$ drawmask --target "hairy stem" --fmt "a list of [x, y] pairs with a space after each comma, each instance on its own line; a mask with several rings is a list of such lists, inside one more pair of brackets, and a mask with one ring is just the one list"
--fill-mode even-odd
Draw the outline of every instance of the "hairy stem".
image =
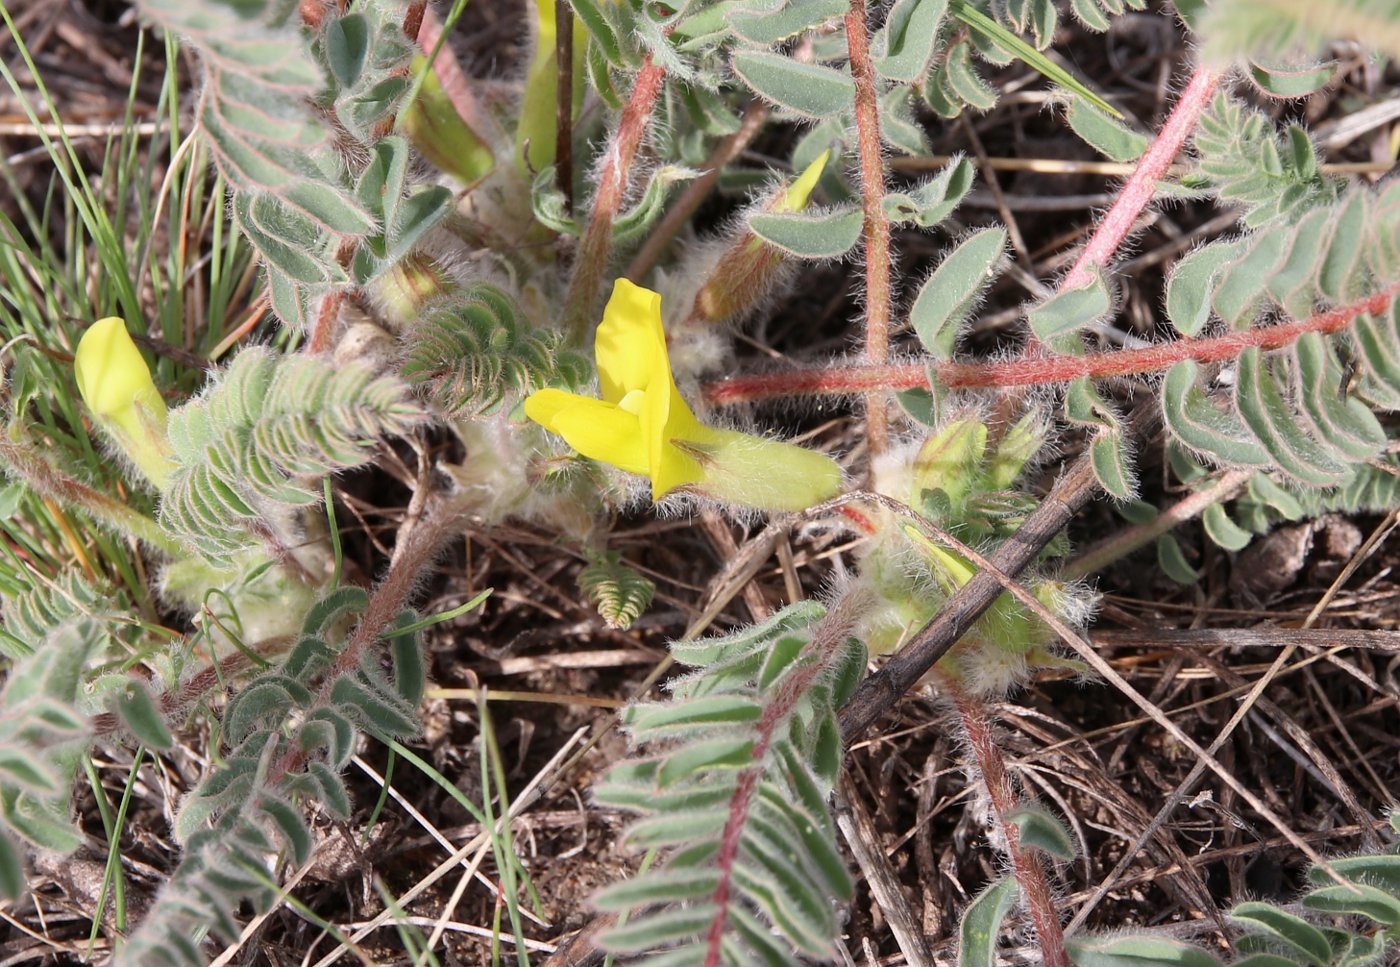
[[67, 475], [50, 463], [34, 446], [14, 440], [7, 434], [0, 434], [0, 467], [9, 471], [39, 494], [69, 508], [77, 510], [117, 532], [137, 539], [172, 556], [182, 553], [179, 544], [163, 532], [156, 521], [121, 502]]
[[818, 653], [818, 659], [788, 675], [772, 696], [754, 727], [753, 765], [744, 769], [737, 778], [715, 863], [720, 879], [710, 899], [717, 909], [706, 935], [705, 967], [720, 967], [722, 960], [721, 943], [729, 922], [729, 905], [732, 899], [733, 875], [754, 794], [766, 769], [764, 758], [779, 729], [787, 729], [788, 720], [819, 676], [826, 672], [838, 651], [837, 646], [851, 630], [857, 617], [869, 603], [864, 594], [846, 597], [830, 610], [815, 629], [805, 651]]
[[1019, 843], [1019, 828], [1007, 819], [1018, 804], [1018, 797], [1006, 768], [1004, 757], [995, 740], [993, 724], [983, 705], [964, 690], [955, 680], [941, 675], [940, 685], [953, 699], [992, 803], [994, 814], [1034, 926], [1043, 963], [1051, 967], [1069, 967], [1070, 962], [1064, 946], [1064, 937], [1053, 893], [1039, 856]]
[[[435, 507], [431, 505], [419, 523], [408, 532], [401, 550], [397, 548], [394, 561], [371, 595], [366, 610], [337, 657], [315, 697], [307, 707], [307, 711], [331, 705], [331, 695], [337, 680], [357, 669], [366, 651], [376, 643], [384, 629], [394, 620], [421, 579], [425, 570], [443, 547], [458, 531], [451, 525], [458, 516], [457, 505], [439, 501]], [[265, 782], [266, 788], [274, 788], [286, 774], [299, 768], [305, 762], [306, 752], [293, 744], [270, 769]]]
[[1137, 167], [1119, 193], [1114, 204], [1096, 229], [1087, 245], [1058, 287], [1062, 290], [1079, 288], [1092, 282], [1094, 268], [1107, 266], [1142, 211], [1151, 202], [1158, 181], [1164, 176], [1199, 119], [1220, 79], [1218, 74], [1203, 66], [1196, 69], [1155, 139], [1139, 161]]
[[1231, 499], [1245, 488], [1254, 471], [1231, 470], [1224, 473], [1210, 486], [1187, 496], [1149, 522], [1132, 527], [1095, 545], [1070, 561], [1062, 573], [1064, 580], [1074, 580], [1087, 577], [1101, 571], [1107, 566], [1138, 549], [1145, 546], [1182, 523], [1199, 515], [1212, 505]]
[[1341, 331], [1359, 315], [1385, 312], [1400, 289], [1400, 282], [1356, 301], [1315, 315], [1304, 320], [1232, 332], [1219, 336], [1177, 340], [1138, 349], [1093, 353], [1082, 356], [1055, 355], [985, 363], [965, 363], [932, 360], [876, 366], [854, 366], [776, 371], [714, 381], [704, 386], [704, 398], [712, 405], [734, 405], [785, 396], [847, 395], [865, 392], [873, 385], [899, 389], [930, 387], [930, 373], [945, 387], [991, 389], [1050, 384], [1066, 384], [1080, 377], [1105, 378], [1161, 372], [1186, 359], [1204, 363], [1235, 359], [1249, 347], [1267, 351], [1288, 347], [1309, 332], [1329, 334]]
[[755, 99], [747, 107], [742, 117], [739, 129], [719, 142], [705, 163], [703, 174], [687, 184], [682, 193], [668, 209], [658, 224], [649, 232], [646, 240], [631, 261], [624, 273], [627, 278], [640, 284], [644, 277], [656, 263], [671, 241], [689, 221], [717, 182], [723, 167], [738, 157], [764, 126], [770, 114], [769, 107]]
[[612, 249], [612, 227], [626, 196], [632, 166], [646, 131], [664, 80], [665, 69], [654, 63], [648, 53], [636, 78], [632, 92], [605, 150], [590, 218], [581, 240], [563, 310], [564, 330], [569, 340], [575, 344], [583, 344], [591, 330], [591, 322]]
[[[890, 222], [884, 209], [885, 173], [879, 122], [878, 92], [869, 47], [865, 0], [851, 0], [845, 19], [850, 65], [855, 84], [855, 107], [861, 176], [865, 258], [866, 360], [872, 367], [885, 364], [889, 356], [889, 326], [892, 307]], [[878, 388], [866, 392], [866, 424], [868, 452], [871, 462], [886, 450], [888, 442], [887, 390]]]

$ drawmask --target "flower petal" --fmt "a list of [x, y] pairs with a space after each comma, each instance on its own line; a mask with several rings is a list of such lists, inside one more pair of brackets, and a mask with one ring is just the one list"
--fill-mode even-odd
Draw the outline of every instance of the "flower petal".
[[135, 408], [139, 405], [163, 428], [167, 408], [154, 384], [147, 364], [129, 334], [124, 320], [109, 316], [93, 324], [80, 339], [74, 356], [74, 374], [81, 395], [95, 416], [114, 421], [128, 433], [137, 434], [142, 429]]
[[548, 428], [564, 437], [570, 446], [585, 456], [608, 463], [631, 473], [648, 475], [650, 468], [638, 417], [608, 403], [583, 397], [574, 397], [571, 404], [552, 413]]
[[661, 316], [661, 297], [658, 293], [635, 285], [624, 278], [618, 278], [595, 337], [595, 356], [603, 401], [617, 404], [630, 390], [645, 390], [663, 374], [670, 375]]
[[591, 399], [576, 394], [553, 388], [546, 388], [530, 394], [524, 402], [524, 410], [529, 419], [549, 429], [553, 430], [553, 420], [558, 413], [572, 405], [577, 401]]

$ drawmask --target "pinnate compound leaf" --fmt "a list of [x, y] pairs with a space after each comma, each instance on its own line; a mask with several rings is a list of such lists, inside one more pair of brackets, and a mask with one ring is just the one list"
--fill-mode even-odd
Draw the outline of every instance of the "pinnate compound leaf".
[[620, 554], [615, 551], [608, 551], [593, 560], [579, 575], [578, 582], [581, 589], [598, 610], [608, 627], [625, 630], [646, 610], [654, 596], [656, 588], [653, 582], [622, 562]]
[[958, 967], [996, 967], [998, 942], [1003, 922], [1014, 906], [1019, 895], [1019, 886], [1014, 877], [1007, 876], [992, 883], [981, 892], [966, 909], [959, 930]]
[[1333, 459], [1319, 443], [1307, 435], [1280, 392], [1274, 371], [1256, 347], [1243, 351], [1239, 359], [1235, 400], [1242, 418], [1256, 438], [1283, 471], [1303, 483], [1314, 486], [1329, 486], [1341, 482], [1346, 466]]
[[817, 118], [829, 117], [851, 109], [854, 97], [854, 82], [848, 73], [820, 65], [800, 62], [779, 54], [745, 50], [735, 54], [732, 62], [734, 70], [747, 85], [767, 100], [802, 115]]
[[1253, 439], [1248, 430], [1232, 413], [1217, 406], [1207, 399], [1197, 383], [1198, 366], [1193, 360], [1184, 360], [1169, 369], [1162, 391], [1164, 421], [1173, 435], [1188, 447], [1231, 465], [1265, 467], [1272, 463], [1269, 454]]
[[1330, 345], [1317, 333], [1305, 333], [1294, 345], [1293, 352], [1296, 383], [1295, 394], [1311, 424], [1317, 439], [1341, 457], [1357, 461], [1370, 459], [1386, 448], [1386, 433], [1370, 408], [1342, 390], [1342, 370]]
[[950, 359], [955, 349], [960, 328], [994, 277], [996, 268], [1005, 251], [1007, 236], [1005, 229], [995, 227], [982, 230], [964, 240], [948, 254], [921, 287], [910, 313], [910, 320], [924, 348], [936, 358]]
[[754, 213], [747, 220], [752, 231], [765, 241], [797, 257], [818, 260], [838, 258], [851, 249], [859, 238], [863, 223], [863, 215], [859, 209], [852, 208], [821, 214], [797, 213]]

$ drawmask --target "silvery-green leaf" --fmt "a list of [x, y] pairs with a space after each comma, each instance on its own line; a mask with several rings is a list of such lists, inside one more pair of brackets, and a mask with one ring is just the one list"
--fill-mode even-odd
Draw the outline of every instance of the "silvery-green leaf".
[[914, 81], [922, 75], [937, 45], [939, 30], [947, 11], [947, 0], [898, 0], [891, 7], [884, 24], [876, 33], [871, 43], [871, 51], [876, 71], [887, 80], [909, 83]]
[[959, 931], [958, 967], [996, 967], [998, 943], [1003, 923], [1014, 906], [1019, 895], [1019, 887], [1014, 877], [1006, 876], [987, 886], [965, 910]]
[[995, 269], [1005, 250], [1007, 236], [1004, 229], [995, 227], [982, 230], [970, 236], [945, 256], [939, 266], [921, 287], [910, 313], [910, 320], [924, 348], [933, 356], [944, 360], [952, 357], [961, 326], [995, 275]]
[[776, 2], [748, 3], [732, 11], [727, 19], [735, 34], [748, 42], [766, 47], [779, 42], [827, 21], [843, 17], [850, 7], [842, 0], [782, 0]]
[[827, 259], [839, 257], [851, 249], [859, 238], [863, 222], [862, 212], [858, 209], [839, 209], [828, 213], [755, 213], [749, 216], [749, 225], [753, 232], [765, 241], [795, 256], [811, 259]]
[[1076, 96], [1071, 99], [1066, 116], [1068, 122], [1077, 135], [1101, 154], [1113, 161], [1124, 162], [1136, 160], [1146, 149], [1149, 143], [1148, 137], [1130, 128], [1123, 122], [1109, 116], [1080, 97]]
[[733, 69], [748, 86], [765, 98], [780, 106], [800, 114], [817, 118], [829, 117], [851, 109], [854, 97], [854, 83], [849, 73], [816, 64], [802, 63], [785, 56], [765, 51], [745, 51], [735, 53], [732, 62]]

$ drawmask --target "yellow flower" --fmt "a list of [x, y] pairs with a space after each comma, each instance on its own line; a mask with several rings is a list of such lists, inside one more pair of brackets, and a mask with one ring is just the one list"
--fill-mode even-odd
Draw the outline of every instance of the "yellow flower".
[[618, 278], [596, 335], [595, 353], [602, 399], [594, 399], [556, 389], [539, 390], [524, 401], [527, 417], [558, 434], [583, 455], [650, 478], [654, 501], [682, 487], [729, 502], [775, 510], [800, 510], [838, 493], [841, 485], [841, 470], [830, 458], [798, 446], [704, 425], [695, 417], [677, 389], [670, 367], [662, 323], [660, 295]]
[[174, 468], [169, 458], [165, 433], [167, 412], [165, 403], [154, 383], [144, 358], [129, 335], [124, 320], [115, 317], [101, 319], [88, 329], [80, 340], [74, 357], [74, 373], [80, 394], [100, 427], [111, 435], [125, 453], [158, 489], [164, 489]]

